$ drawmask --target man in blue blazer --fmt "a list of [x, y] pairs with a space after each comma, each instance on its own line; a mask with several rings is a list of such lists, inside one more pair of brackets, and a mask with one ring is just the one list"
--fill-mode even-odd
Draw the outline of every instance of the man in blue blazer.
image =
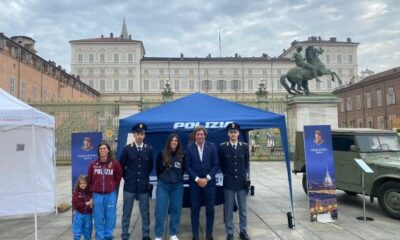
[[206, 240], [213, 240], [212, 232], [213, 233], [214, 216], [215, 212], [214, 208], [216, 189], [215, 175], [219, 170], [218, 150], [214, 144], [205, 140], [208, 131], [202, 126], [198, 126], [194, 128], [193, 133], [196, 141], [188, 146], [185, 152], [185, 157], [186, 171], [189, 175], [190, 179], [189, 183], [191, 211], [191, 219], [193, 240], [199, 240], [199, 214], [203, 200], [205, 202], [206, 212]]

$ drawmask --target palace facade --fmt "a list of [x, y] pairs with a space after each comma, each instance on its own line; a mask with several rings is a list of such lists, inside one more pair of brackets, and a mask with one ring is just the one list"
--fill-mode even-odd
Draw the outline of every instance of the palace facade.
[[[259, 87], [260, 83], [264, 85], [270, 97], [279, 98], [286, 96], [286, 92], [279, 82], [280, 76], [296, 65], [289, 59], [297, 47], [312, 45], [323, 48], [324, 52], [320, 57], [329, 69], [336, 71], [344, 83], [357, 82], [357, 51], [358, 43], [353, 43], [349, 37], [346, 41], [337, 41], [336, 37], [325, 41], [318, 37], [311, 37], [305, 41], [293, 41], [290, 47], [277, 57], [271, 57], [265, 54], [255, 57], [245, 57], [236, 53], [230, 57], [216, 57], [209, 55], [205, 57], [188, 57], [183, 54], [173, 57], [147, 57], [143, 41], [134, 40], [127, 30], [126, 24], [124, 19], [120, 36], [115, 37], [112, 32], [109, 36], [102, 35], [98, 38], [83, 39], [70, 41], [71, 47], [71, 73], [81, 76], [81, 80], [101, 93], [102, 98], [123, 101], [135, 101], [139, 98], [159, 99], [168, 81], [176, 98], [194, 92], [203, 92], [228, 99], [256, 99], [255, 93]], [[324, 82], [318, 83], [311, 81], [309, 87], [312, 92], [326, 93], [331, 92], [338, 86], [338, 82], [332, 82], [327, 76]]]

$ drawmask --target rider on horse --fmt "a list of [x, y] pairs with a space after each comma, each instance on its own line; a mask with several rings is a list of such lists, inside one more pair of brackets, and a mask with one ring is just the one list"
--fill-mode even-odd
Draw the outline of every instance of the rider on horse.
[[311, 70], [312, 73], [317, 82], [321, 82], [319, 78], [317, 73], [318, 69], [310, 64], [306, 63], [306, 62], [301, 54], [301, 52], [303, 48], [304, 47], [300, 46], [298, 47], [297, 47], [296, 51], [293, 55], [292, 57], [292, 61], [294, 61], [298, 67], [307, 69]]

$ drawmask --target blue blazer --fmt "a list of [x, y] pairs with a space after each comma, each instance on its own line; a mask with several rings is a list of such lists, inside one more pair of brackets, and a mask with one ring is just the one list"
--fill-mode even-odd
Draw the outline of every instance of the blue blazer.
[[186, 171], [189, 175], [191, 180], [195, 180], [196, 177], [205, 178], [208, 174], [213, 179], [215, 178], [215, 174], [219, 173], [219, 164], [218, 151], [214, 143], [209, 142], [205, 140], [204, 145], [202, 161], [200, 159], [199, 152], [196, 143], [192, 143], [186, 148], [185, 155], [185, 163]]

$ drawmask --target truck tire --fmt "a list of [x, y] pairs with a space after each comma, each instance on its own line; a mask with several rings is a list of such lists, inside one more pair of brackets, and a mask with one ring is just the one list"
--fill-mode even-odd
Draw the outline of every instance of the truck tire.
[[306, 194], [308, 194], [308, 192], [307, 188], [308, 190], [307, 185], [307, 177], [305, 172], [303, 173], [302, 182], [302, 186], [305, 193]]
[[391, 181], [383, 184], [380, 188], [378, 194], [378, 199], [379, 205], [385, 213], [387, 215], [392, 218], [396, 219], [400, 219], [400, 182], [395, 182]]

